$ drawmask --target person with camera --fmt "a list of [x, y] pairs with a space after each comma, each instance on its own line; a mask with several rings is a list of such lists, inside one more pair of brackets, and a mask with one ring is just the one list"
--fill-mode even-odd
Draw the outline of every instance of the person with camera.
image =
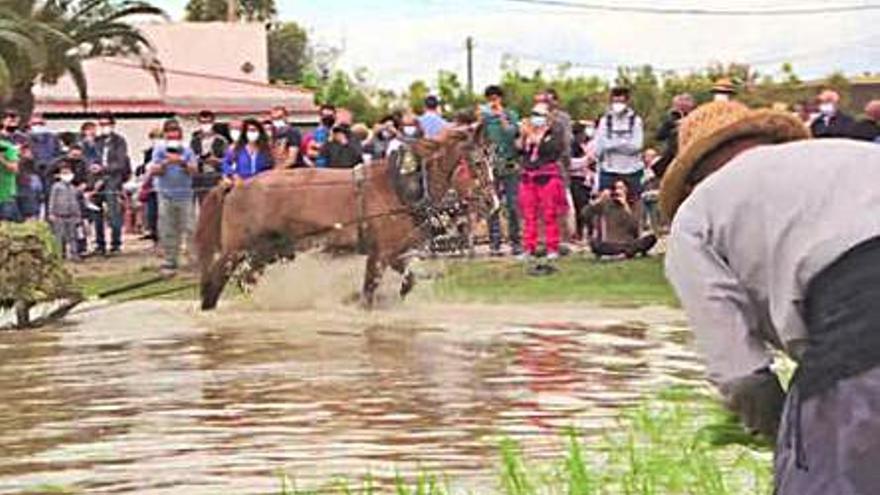
[[[193, 177], [198, 172], [197, 159], [190, 147], [184, 145], [181, 125], [176, 120], [167, 120], [163, 126], [164, 144], [157, 147], [153, 153], [151, 172], [154, 178], [159, 200], [159, 237], [164, 259], [161, 269], [165, 272], [175, 272], [179, 266], [178, 259], [182, 240], [190, 244], [192, 231]], [[191, 248], [188, 253], [194, 253]]]
[[591, 250], [597, 259], [606, 256], [624, 256], [632, 258], [639, 254], [646, 255], [653, 248], [657, 241], [656, 235], [650, 234], [640, 237], [639, 220], [638, 216], [634, 213], [628, 200], [629, 195], [627, 183], [622, 179], [616, 179], [611, 190], [603, 190], [597, 200], [581, 212], [584, 222], [591, 225], [592, 237], [590, 241]]
[[20, 221], [20, 217], [17, 204], [17, 176], [20, 156], [18, 149], [13, 143], [4, 137], [0, 137], [0, 221], [11, 221], [16, 222]]
[[[522, 252], [520, 233], [520, 222], [518, 193], [520, 187], [519, 164], [519, 155], [516, 143], [519, 132], [519, 117], [514, 110], [506, 108], [504, 104], [504, 93], [501, 87], [493, 85], [486, 88], [484, 93], [487, 103], [480, 107], [479, 116], [485, 139], [494, 147], [495, 159], [493, 166], [499, 196], [503, 198], [507, 215], [507, 231], [512, 254], [519, 256]], [[501, 255], [502, 234], [500, 212], [495, 212], [489, 222], [491, 255], [496, 256]]]
[[332, 129], [331, 140], [324, 145], [321, 150], [320, 156], [327, 165], [328, 168], [352, 168], [359, 164], [363, 163], [363, 154], [360, 142], [357, 138], [352, 135], [350, 126], [346, 124], [338, 124]]
[[190, 148], [198, 159], [198, 171], [193, 180], [193, 186], [199, 204], [210, 190], [219, 183], [222, 176], [220, 169], [221, 164], [229, 145], [227, 139], [217, 131], [215, 114], [209, 110], [202, 110], [198, 116], [199, 128], [191, 135]]

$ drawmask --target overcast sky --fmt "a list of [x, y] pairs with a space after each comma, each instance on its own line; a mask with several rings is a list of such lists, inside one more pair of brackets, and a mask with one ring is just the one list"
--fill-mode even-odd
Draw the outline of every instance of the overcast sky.
[[[343, 68], [367, 67], [374, 84], [399, 90], [417, 77], [433, 84], [439, 68], [465, 75], [465, 37], [474, 36], [476, 85], [481, 86], [498, 79], [503, 54], [518, 56], [521, 69], [528, 70], [542, 66], [550, 70], [566, 60], [579, 65], [575, 72], [610, 77], [614, 66], [650, 63], [659, 68], [683, 69], [703, 66], [714, 61], [750, 62], [762, 72], [776, 73], [783, 61], [791, 61], [799, 74], [809, 78], [820, 77], [839, 69], [851, 74], [880, 70], [880, 10], [814, 15], [747, 17], [642, 14], [590, 11], [501, 0], [277, 0], [281, 20], [293, 20], [308, 29], [312, 41], [345, 48], [339, 64]], [[877, 0], [569, 0], [573, 2], [667, 8], [736, 9], [823, 8], [847, 5], [880, 4]], [[182, 18], [185, 0], [153, 0], [176, 18]]]

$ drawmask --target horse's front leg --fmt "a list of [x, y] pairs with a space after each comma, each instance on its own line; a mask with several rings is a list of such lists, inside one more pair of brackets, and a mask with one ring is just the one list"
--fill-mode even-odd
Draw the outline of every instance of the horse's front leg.
[[400, 299], [405, 299], [415, 286], [416, 282], [415, 274], [412, 271], [409, 266], [409, 260], [402, 256], [395, 259], [391, 264], [390, 267], [403, 277], [399, 291]]
[[370, 254], [367, 259], [362, 296], [362, 303], [366, 309], [372, 309], [375, 302], [375, 293], [380, 284], [385, 268], [385, 263], [377, 254]]

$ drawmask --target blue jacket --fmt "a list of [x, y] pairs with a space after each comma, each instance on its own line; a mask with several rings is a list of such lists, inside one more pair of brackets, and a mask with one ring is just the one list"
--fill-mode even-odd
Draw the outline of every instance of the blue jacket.
[[231, 177], [236, 176], [245, 179], [253, 177], [272, 168], [271, 157], [264, 153], [258, 151], [253, 160], [246, 147], [243, 147], [238, 149], [234, 147], [227, 151], [222, 164], [222, 172], [225, 177]]

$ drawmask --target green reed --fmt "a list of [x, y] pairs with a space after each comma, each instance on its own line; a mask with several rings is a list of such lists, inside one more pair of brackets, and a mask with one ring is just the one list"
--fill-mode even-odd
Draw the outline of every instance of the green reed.
[[[769, 445], [744, 433], [733, 418], [725, 413], [705, 395], [684, 389], [674, 389], [658, 394], [655, 399], [622, 413], [617, 425], [601, 438], [582, 438], [573, 428], [564, 435], [564, 452], [555, 462], [539, 463], [530, 461], [517, 442], [505, 438], [499, 445], [499, 467], [495, 486], [487, 486], [474, 493], [513, 495], [724, 495], [767, 494], [771, 492], [771, 465]], [[413, 479], [396, 478], [391, 487], [372, 482], [358, 487], [342, 484], [315, 492], [296, 491], [288, 481], [281, 495], [301, 495], [309, 493], [330, 493], [366, 495], [385, 493], [400, 495], [455, 495], [460, 494], [428, 473], [421, 473]]]

